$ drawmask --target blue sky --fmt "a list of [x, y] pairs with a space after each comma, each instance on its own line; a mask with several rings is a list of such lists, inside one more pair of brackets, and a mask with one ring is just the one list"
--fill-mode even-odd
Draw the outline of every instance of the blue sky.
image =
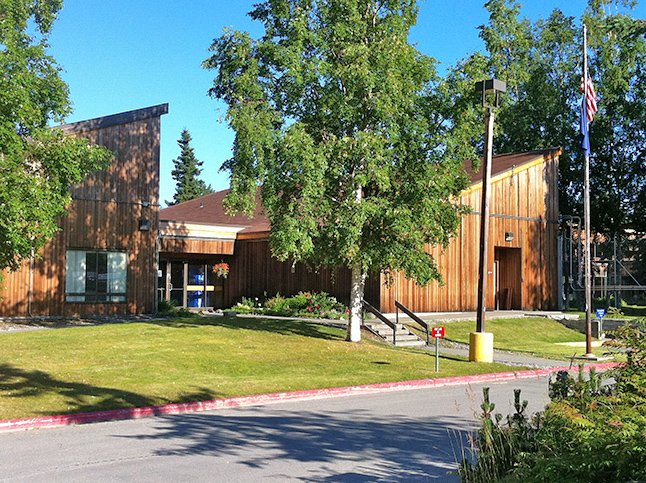
[[[66, 0], [50, 39], [50, 52], [64, 70], [62, 77], [68, 84], [75, 111], [67, 118], [68, 123], [169, 102], [169, 114], [162, 117], [161, 174], [161, 203], [172, 198], [175, 186], [170, 173], [179, 151], [176, 141], [184, 127], [191, 132], [196, 156], [204, 162], [202, 178], [216, 190], [228, 188], [228, 175], [219, 171], [222, 162], [230, 157], [233, 134], [221, 120], [227, 106], [206, 96], [215, 73], [201, 68], [200, 63], [209, 56], [208, 49], [213, 39], [220, 36], [224, 27], [248, 31], [256, 38], [262, 34], [259, 23], [251, 21], [246, 14], [257, 1], [190, 0], [185, 2], [162, 0]], [[483, 6], [485, 0], [426, 0], [420, 4], [418, 24], [412, 32], [410, 40], [417, 43], [420, 51], [439, 60], [441, 70], [482, 47], [476, 27], [487, 22], [487, 13]], [[556, 6], [565, 13], [579, 19], [586, 5], [585, 0], [527, 0], [521, 11], [522, 15], [534, 20], [541, 16], [546, 17]]]

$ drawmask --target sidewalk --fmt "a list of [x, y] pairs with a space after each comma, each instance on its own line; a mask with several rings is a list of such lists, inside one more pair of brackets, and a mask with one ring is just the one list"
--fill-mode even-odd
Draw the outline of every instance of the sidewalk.
[[[534, 356], [498, 350], [494, 350], [493, 362], [514, 366], [521, 366], [540, 369], [569, 366], [570, 362], [534, 357]], [[578, 316], [557, 311], [527, 311], [512, 310], [508, 311], [489, 311], [485, 313], [485, 320], [503, 318], [544, 317], [559, 320], [572, 317], [577, 319]], [[433, 312], [416, 314], [423, 320], [435, 325], [467, 320], [476, 320], [477, 312]], [[469, 346], [454, 343], [455, 347], [440, 346], [439, 350], [441, 354], [459, 356], [469, 359]], [[346, 328], [347, 320], [306, 319], [310, 321]], [[412, 321], [407, 315], [399, 313], [399, 323]], [[393, 321], [398, 316], [394, 313], [388, 313], [383, 315]], [[426, 349], [434, 352], [436, 346], [432, 345]], [[581, 361], [576, 361], [572, 366], [577, 367]]]
[[[514, 366], [522, 366], [534, 368], [551, 368], [569, 366], [569, 362], [535, 357], [530, 355], [494, 350], [493, 362]], [[536, 317], [544, 317], [556, 320], [561, 320], [565, 318], [578, 316], [555, 311], [529, 311], [511, 310], [507, 311], [502, 310], [485, 312], [485, 319]], [[477, 312], [438, 312], [417, 314], [422, 320], [436, 324], [468, 320], [476, 320]], [[454, 347], [440, 347], [440, 354], [455, 355], [468, 358], [469, 354], [468, 346]], [[407, 321], [411, 320], [407, 315], [399, 313], [399, 321]], [[387, 317], [394, 320], [397, 314], [386, 314]], [[572, 366], [577, 368], [580, 362], [575, 362]]]
[[[535, 317], [544, 317], [556, 320], [561, 320], [569, 318], [579, 318], [574, 314], [568, 314], [558, 311], [533, 311], [511, 310], [498, 310], [494, 311], [485, 311], [485, 319], [510, 318]], [[477, 320], [477, 312], [473, 311], [471, 312], [439, 312], [417, 313], [415, 314], [423, 320], [440, 323], [447, 322], [469, 320]], [[408, 316], [400, 312], [399, 317], [400, 320], [411, 320]], [[383, 314], [388, 318], [393, 320], [397, 317], [395, 313]]]
[[[546, 359], [537, 357], [504, 351], [494, 350], [493, 358], [493, 362], [514, 366], [522, 366], [537, 369], [551, 368], [569, 366], [569, 363], [561, 360]], [[440, 354], [449, 355], [460, 356], [465, 358], [469, 358], [469, 349], [460, 347], [439, 347]], [[572, 366], [577, 368], [579, 363], [575, 362]], [[429, 350], [435, 350], [433, 345]]]

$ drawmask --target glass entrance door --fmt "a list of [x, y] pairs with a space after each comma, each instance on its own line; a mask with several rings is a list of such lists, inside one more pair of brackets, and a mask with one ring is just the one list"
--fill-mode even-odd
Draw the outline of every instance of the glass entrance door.
[[175, 302], [178, 307], [186, 307], [185, 280], [185, 264], [182, 262], [168, 262], [167, 266], [168, 273], [167, 277], [168, 283], [167, 289], [168, 299]]
[[213, 274], [213, 264], [190, 261], [160, 261], [160, 267], [159, 290], [161, 298], [173, 301], [178, 307], [199, 308], [223, 308], [224, 298], [224, 279]]

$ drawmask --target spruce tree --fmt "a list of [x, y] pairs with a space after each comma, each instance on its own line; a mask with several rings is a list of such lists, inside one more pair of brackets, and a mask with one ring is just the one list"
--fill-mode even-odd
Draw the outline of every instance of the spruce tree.
[[181, 134], [180, 138], [177, 142], [181, 149], [180, 156], [173, 161], [175, 168], [171, 173], [173, 178], [176, 182], [176, 189], [173, 201], [166, 201], [168, 206], [173, 205], [215, 192], [211, 186], [207, 186], [203, 180], [199, 179], [202, 169], [203, 162], [198, 160], [195, 156], [194, 150], [190, 145], [192, 138], [188, 130], [184, 129]]

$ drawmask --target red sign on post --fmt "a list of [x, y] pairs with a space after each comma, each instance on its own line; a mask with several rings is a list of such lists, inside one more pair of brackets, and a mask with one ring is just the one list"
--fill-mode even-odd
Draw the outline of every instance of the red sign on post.
[[445, 336], [445, 327], [441, 326], [437, 327], [432, 327], [431, 330], [431, 334], [433, 338], [444, 338]]

